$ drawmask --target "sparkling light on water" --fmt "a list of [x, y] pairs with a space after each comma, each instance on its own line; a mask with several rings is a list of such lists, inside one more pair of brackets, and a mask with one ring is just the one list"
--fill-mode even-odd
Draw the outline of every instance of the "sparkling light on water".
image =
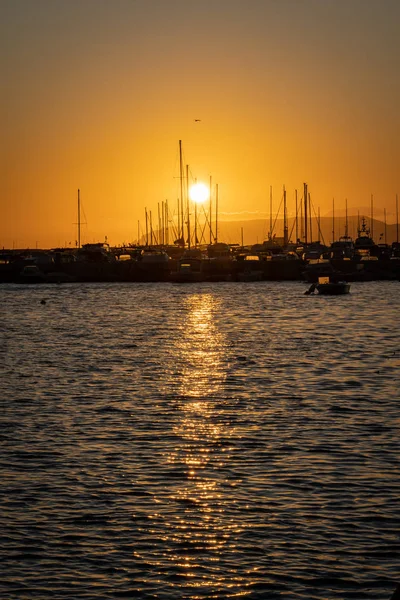
[[400, 421], [398, 412], [400, 339], [398, 282], [354, 283], [350, 295], [339, 298], [305, 296], [303, 284], [257, 282], [220, 284], [84, 284], [53, 286], [1, 285], [2, 416], [1, 449], [3, 575], [0, 581], [0, 595], [12, 600], [46, 598], [112, 599], [122, 597], [167, 600], [219, 599], [246, 596], [252, 599], [295, 598], [299, 600], [389, 599], [398, 573], [400, 515]]

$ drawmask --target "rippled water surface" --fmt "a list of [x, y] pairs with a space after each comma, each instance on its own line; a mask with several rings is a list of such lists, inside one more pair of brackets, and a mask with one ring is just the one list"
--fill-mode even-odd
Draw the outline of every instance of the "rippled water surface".
[[1, 490], [2, 517], [0, 597], [15, 600], [58, 598], [93, 599], [126, 598], [170, 600], [247, 598], [252, 599], [389, 599], [399, 574], [400, 552], [400, 369], [399, 282], [352, 283], [351, 295], [340, 297], [304, 296], [305, 284], [256, 282], [205, 284], [94, 284], [1, 286]]

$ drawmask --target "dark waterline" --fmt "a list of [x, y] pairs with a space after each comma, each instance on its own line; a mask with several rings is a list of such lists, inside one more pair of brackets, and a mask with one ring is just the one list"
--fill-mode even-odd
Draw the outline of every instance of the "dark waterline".
[[3, 573], [0, 583], [0, 596], [11, 600], [37, 598], [91, 598], [223, 599], [239, 597], [254, 599], [389, 599], [397, 579], [400, 553], [399, 415], [398, 411], [400, 351], [399, 282], [352, 283], [351, 294], [341, 297], [304, 296], [305, 284], [258, 282], [180, 285], [164, 284], [69, 284], [58, 286], [0, 285], [1, 315], [2, 396], [1, 463], [3, 534], [0, 543]]

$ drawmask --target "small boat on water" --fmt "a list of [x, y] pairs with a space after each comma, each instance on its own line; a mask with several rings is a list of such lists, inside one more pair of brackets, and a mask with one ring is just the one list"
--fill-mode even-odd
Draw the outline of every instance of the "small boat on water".
[[318, 283], [313, 283], [310, 287], [305, 293], [307, 295], [313, 294], [315, 290], [321, 295], [342, 295], [350, 293], [350, 284], [344, 281], [330, 281], [329, 277], [319, 277]]
[[350, 284], [346, 282], [338, 281], [340, 282], [331, 282], [319, 284], [319, 282], [316, 286], [319, 294], [324, 295], [342, 295], [350, 293]]

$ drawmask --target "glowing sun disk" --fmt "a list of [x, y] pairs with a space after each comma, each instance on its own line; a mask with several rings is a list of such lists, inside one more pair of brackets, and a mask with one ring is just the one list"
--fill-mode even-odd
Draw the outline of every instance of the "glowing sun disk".
[[191, 200], [196, 203], [202, 203], [206, 201], [209, 197], [209, 190], [207, 186], [203, 183], [198, 182], [190, 187], [189, 194]]

